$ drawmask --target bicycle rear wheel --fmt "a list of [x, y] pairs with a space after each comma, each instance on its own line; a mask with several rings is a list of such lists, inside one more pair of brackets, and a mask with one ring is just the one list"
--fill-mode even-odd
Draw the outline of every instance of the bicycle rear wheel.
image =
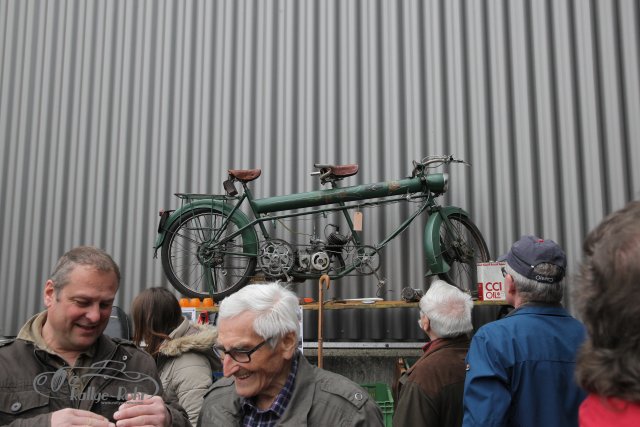
[[[231, 220], [224, 222], [229, 217], [215, 208], [207, 207], [199, 207], [188, 211], [170, 226], [162, 246], [161, 255], [164, 272], [172, 285], [185, 296], [201, 298], [210, 297], [218, 301], [243, 287], [255, 272], [257, 248], [253, 248], [257, 239], [248, 239], [250, 233], [256, 234], [253, 229], [240, 234], [222, 244], [217, 243], [238, 230], [237, 225]], [[211, 241], [219, 233], [216, 241]]]
[[440, 230], [440, 241], [443, 259], [451, 266], [448, 272], [438, 275], [443, 279], [477, 298], [477, 263], [490, 261], [490, 255], [483, 237], [476, 225], [468, 217], [458, 214], [454, 214], [447, 217], [451, 225], [450, 227], [444, 221]]

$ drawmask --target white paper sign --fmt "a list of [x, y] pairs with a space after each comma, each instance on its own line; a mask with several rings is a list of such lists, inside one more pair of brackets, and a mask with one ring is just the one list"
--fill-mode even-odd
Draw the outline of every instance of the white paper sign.
[[182, 315], [188, 319], [190, 321], [194, 323], [197, 323], [197, 313], [196, 308], [192, 308], [188, 307], [188, 308], [183, 307], [181, 308], [182, 312]]
[[506, 287], [503, 275], [501, 269], [507, 264], [504, 262], [486, 262], [486, 263], [477, 263], [478, 291], [478, 299], [481, 301], [506, 301]]

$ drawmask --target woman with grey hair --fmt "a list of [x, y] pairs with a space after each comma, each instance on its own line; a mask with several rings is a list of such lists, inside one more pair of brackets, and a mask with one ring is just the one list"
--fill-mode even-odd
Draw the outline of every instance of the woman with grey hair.
[[398, 402], [393, 421], [393, 425], [452, 426], [461, 426], [463, 417], [462, 401], [465, 375], [465, 358], [470, 342], [469, 334], [472, 330], [471, 314], [473, 306], [471, 296], [441, 280], [436, 280], [419, 302], [420, 312], [419, 325], [431, 340], [423, 348], [424, 353], [420, 359], [401, 376], [398, 385]]

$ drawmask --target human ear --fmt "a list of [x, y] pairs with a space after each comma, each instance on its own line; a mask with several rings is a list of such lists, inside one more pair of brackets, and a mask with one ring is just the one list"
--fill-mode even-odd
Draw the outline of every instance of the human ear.
[[56, 294], [53, 281], [51, 280], [47, 280], [45, 284], [44, 293], [44, 303], [46, 307], [49, 307], [53, 302], [55, 298], [56, 300]]
[[289, 332], [282, 338], [280, 342], [280, 346], [283, 352], [285, 359], [291, 359], [297, 348], [298, 344], [296, 337], [294, 332]]
[[426, 334], [429, 329], [430, 325], [430, 321], [428, 317], [426, 315], [422, 314], [421, 313], [421, 318], [422, 322], [421, 326]]

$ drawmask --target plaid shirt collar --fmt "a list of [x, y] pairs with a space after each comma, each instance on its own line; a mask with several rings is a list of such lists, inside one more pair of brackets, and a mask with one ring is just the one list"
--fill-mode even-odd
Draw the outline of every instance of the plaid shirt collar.
[[243, 422], [243, 426], [248, 427], [268, 427], [275, 426], [277, 422], [284, 413], [292, 396], [298, 365], [299, 354], [296, 352], [292, 360], [291, 370], [283, 387], [278, 394], [272, 404], [268, 409], [262, 410], [258, 409], [253, 398], [249, 398], [243, 399], [242, 406], [244, 415]]

